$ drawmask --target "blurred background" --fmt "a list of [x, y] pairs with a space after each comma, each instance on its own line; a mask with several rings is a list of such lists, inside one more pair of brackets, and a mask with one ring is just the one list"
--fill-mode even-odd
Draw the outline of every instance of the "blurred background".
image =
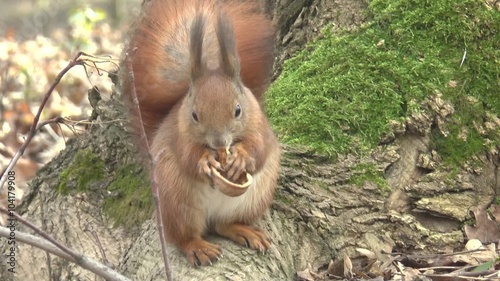
[[2, 20], [0, 23], [0, 30], [15, 32], [18, 39], [34, 39], [37, 35], [50, 36], [57, 29], [67, 30], [69, 27], [69, 18], [75, 19], [83, 15], [82, 10], [91, 9], [97, 13], [104, 14], [105, 18], [101, 19], [114, 28], [119, 28], [128, 23], [129, 19], [137, 13], [141, 0], [91, 0], [87, 1], [81, 0], [2, 0], [2, 9], [0, 9], [0, 16]]

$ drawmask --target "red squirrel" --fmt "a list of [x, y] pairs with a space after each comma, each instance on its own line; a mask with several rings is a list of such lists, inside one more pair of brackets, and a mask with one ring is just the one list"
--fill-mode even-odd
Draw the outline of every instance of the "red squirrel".
[[[261, 108], [263, 96], [271, 78], [274, 55], [274, 35], [272, 23], [260, 10], [256, 1], [178, 0], [152, 0], [146, 3], [144, 14], [137, 23], [126, 51], [133, 54], [131, 58], [139, 106], [153, 158], [157, 159], [153, 172], [158, 184], [163, 222], [166, 240], [176, 245], [193, 265], [207, 265], [223, 256], [220, 247], [202, 238], [209, 232], [214, 232], [237, 243], [262, 252], [270, 248], [270, 240], [262, 230], [252, 225], [261, 218], [272, 202], [280, 169], [280, 150], [278, 141]], [[237, 197], [228, 197], [210, 185], [211, 168], [226, 171], [228, 179], [236, 179], [243, 173], [252, 174], [253, 182], [245, 193]], [[222, 167], [217, 152], [222, 149], [230, 151], [226, 167]]]

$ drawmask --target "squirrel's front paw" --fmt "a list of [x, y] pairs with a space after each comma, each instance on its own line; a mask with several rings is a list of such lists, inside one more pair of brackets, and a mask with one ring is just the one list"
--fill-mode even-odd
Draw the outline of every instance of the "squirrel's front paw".
[[214, 167], [219, 170], [221, 169], [221, 165], [216, 159], [217, 155], [215, 151], [209, 150], [205, 150], [205, 151], [198, 162], [198, 171], [199, 175], [205, 178], [210, 178], [212, 173], [211, 171], [211, 167]]
[[255, 158], [251, 157], [241, 143], [238, 143], [233, 146], [230, 149], [231, 154], [227, 163], [227, 178], [234, 181], [238, 179], [243, 173], [247, 172], [251, 174], [255, 171]]

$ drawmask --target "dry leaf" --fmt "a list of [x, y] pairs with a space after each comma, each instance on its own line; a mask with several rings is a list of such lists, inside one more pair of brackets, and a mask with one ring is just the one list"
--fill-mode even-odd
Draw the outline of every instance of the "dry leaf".
[[[471, 213], [472, 212], [476, 220], [475, 226], [465, 226], [465, 233], [469, 239], [476, 239], [480, 240], [484, 244], [495, 243], [500, 241], [500, 226], [499, 219], [500, 221], [500, 216], [496, 217], [495, 220], [492, 220], [485, 209], [480, 207], [476, 207], [471, 209]], [[497, 215], [498, 211], [498, 206], [493, 206], [492, 209]]]
[[367, 249], [361, 248], [356, 248], [356, 251], [362, 255], [368, 258], [369, 259], [376, 259], [376, 257], [375, 253]]
[[353, 268], [351, 260], [345, 253], [344, 256], [344, 271], [343, 276], [348, 279], [352, 279], [353, 278], [353, 274], [352, 270]]
[[498, 256], [496, 253], [496, 246], [493, 242], [492, 244], [481, 246], [477, 251], [456, 255], [452, 256], [452, 261], [456, 263], [461, 262], [471, 265], [478, 265], [485, 262], [495, 260]]
[[297, 280], [306, 281], [314, 281], [315, 279], [311, 272], [309, 268], [304, 269], [306, 270], [299, 271], [295, 274], [297, 274]]
[[343, 274], [343, 261], [339, 259], [337, 259], [333, 261], [330, 261], [327, 271], [327, 274], [334, 276], [342, 276]]
[[471, 239], [466, 243], [465, 248], [466, 250], [471, 251], [481, 249], [483, 248], [483, 244], [477, 239]]

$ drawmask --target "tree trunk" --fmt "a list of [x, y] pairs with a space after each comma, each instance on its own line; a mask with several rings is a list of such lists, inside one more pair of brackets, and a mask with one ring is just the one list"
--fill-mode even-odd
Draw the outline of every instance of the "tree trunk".
[[[445, 122], [452, 109], [437, 96], [423, 103], [429, 110], [424, 114], [412, 116], [403, 127], [394, 127], [394, 135], [388, 136], [369, 156], [345, 155], [332, 163], [326, 158], [301, 148], [283, 146], [282, 175], [272, 208], [261, 223], [273, 241], [272, 249], [267, 254], [260, 254], [218, 237], [208, 237], [209, 241], [217, 243], [223, 248], [224, 257], [211, 267], [191, 268], [182, 254], [170, 245], [168, 249], [174, 280], [292, 280], [296, 272], [308, 267], [315, 270], [328, 264], [330, 260], [341, 260], [345, 253], [354, 261], [363, 259], [355, 248], [365, 248], [377, 253], [396, 251], [405, 252], [447, 252], [461, 247], [464, 237], [460, 227], [467, 214], [467, 206], [478, 205], [493, 200], [500, 181], [498, 152], [476, 157], [484, 164], [482, 170], [471, 168], [460, 171], [451, 177], [429, 148], [430, 128], [440, 122]], [[137, 162], [136, 151], [126, 131], [126, 117], [118, 90], [111, 100], [95, 102], [94, 124], [82, 135], [68, 142], [66, 150], [44, 167], [30, 185], [31, 190], [18, 210], [22, 215], [70, 248], [96, 259], [112, 265], [132, 280], [165, 280], [160, 246], [154, 218], [131, 227], [113, 226], [113, 221], [102, 211], [105, 198], [117, 195], [107, 189], [120, 168]], [[283, 61], [317, 35], [321, 27], [332, 22], [334, 28], [354, 28], [363, 21], [364, 1], [279, 0], [266, 2], [267, 10], [273, 15], [278, 27], [278, 71]], [[95, 280], [93, 275], [77, 266], [29, 246], [17, 243], [17, 263], [15, 280]], [[104, 162], [103, 177], [81, 191], [77, 191], [78, 177], [66, 179], [69, 196], [57, 190], [62, 178], [78, 152], [89, 150]], [[368, 168], [374, 170], [369, 172], [383, 174], [390, 187], [384, 187], [369, 179], [359, 182], [360, 175], [366, 174]], [[0, 266], [0, 276], [10, 276]], [[139, 165], [130, 174], [142, 173]], [[27, 231], [26, 226], [16, 230]]]

